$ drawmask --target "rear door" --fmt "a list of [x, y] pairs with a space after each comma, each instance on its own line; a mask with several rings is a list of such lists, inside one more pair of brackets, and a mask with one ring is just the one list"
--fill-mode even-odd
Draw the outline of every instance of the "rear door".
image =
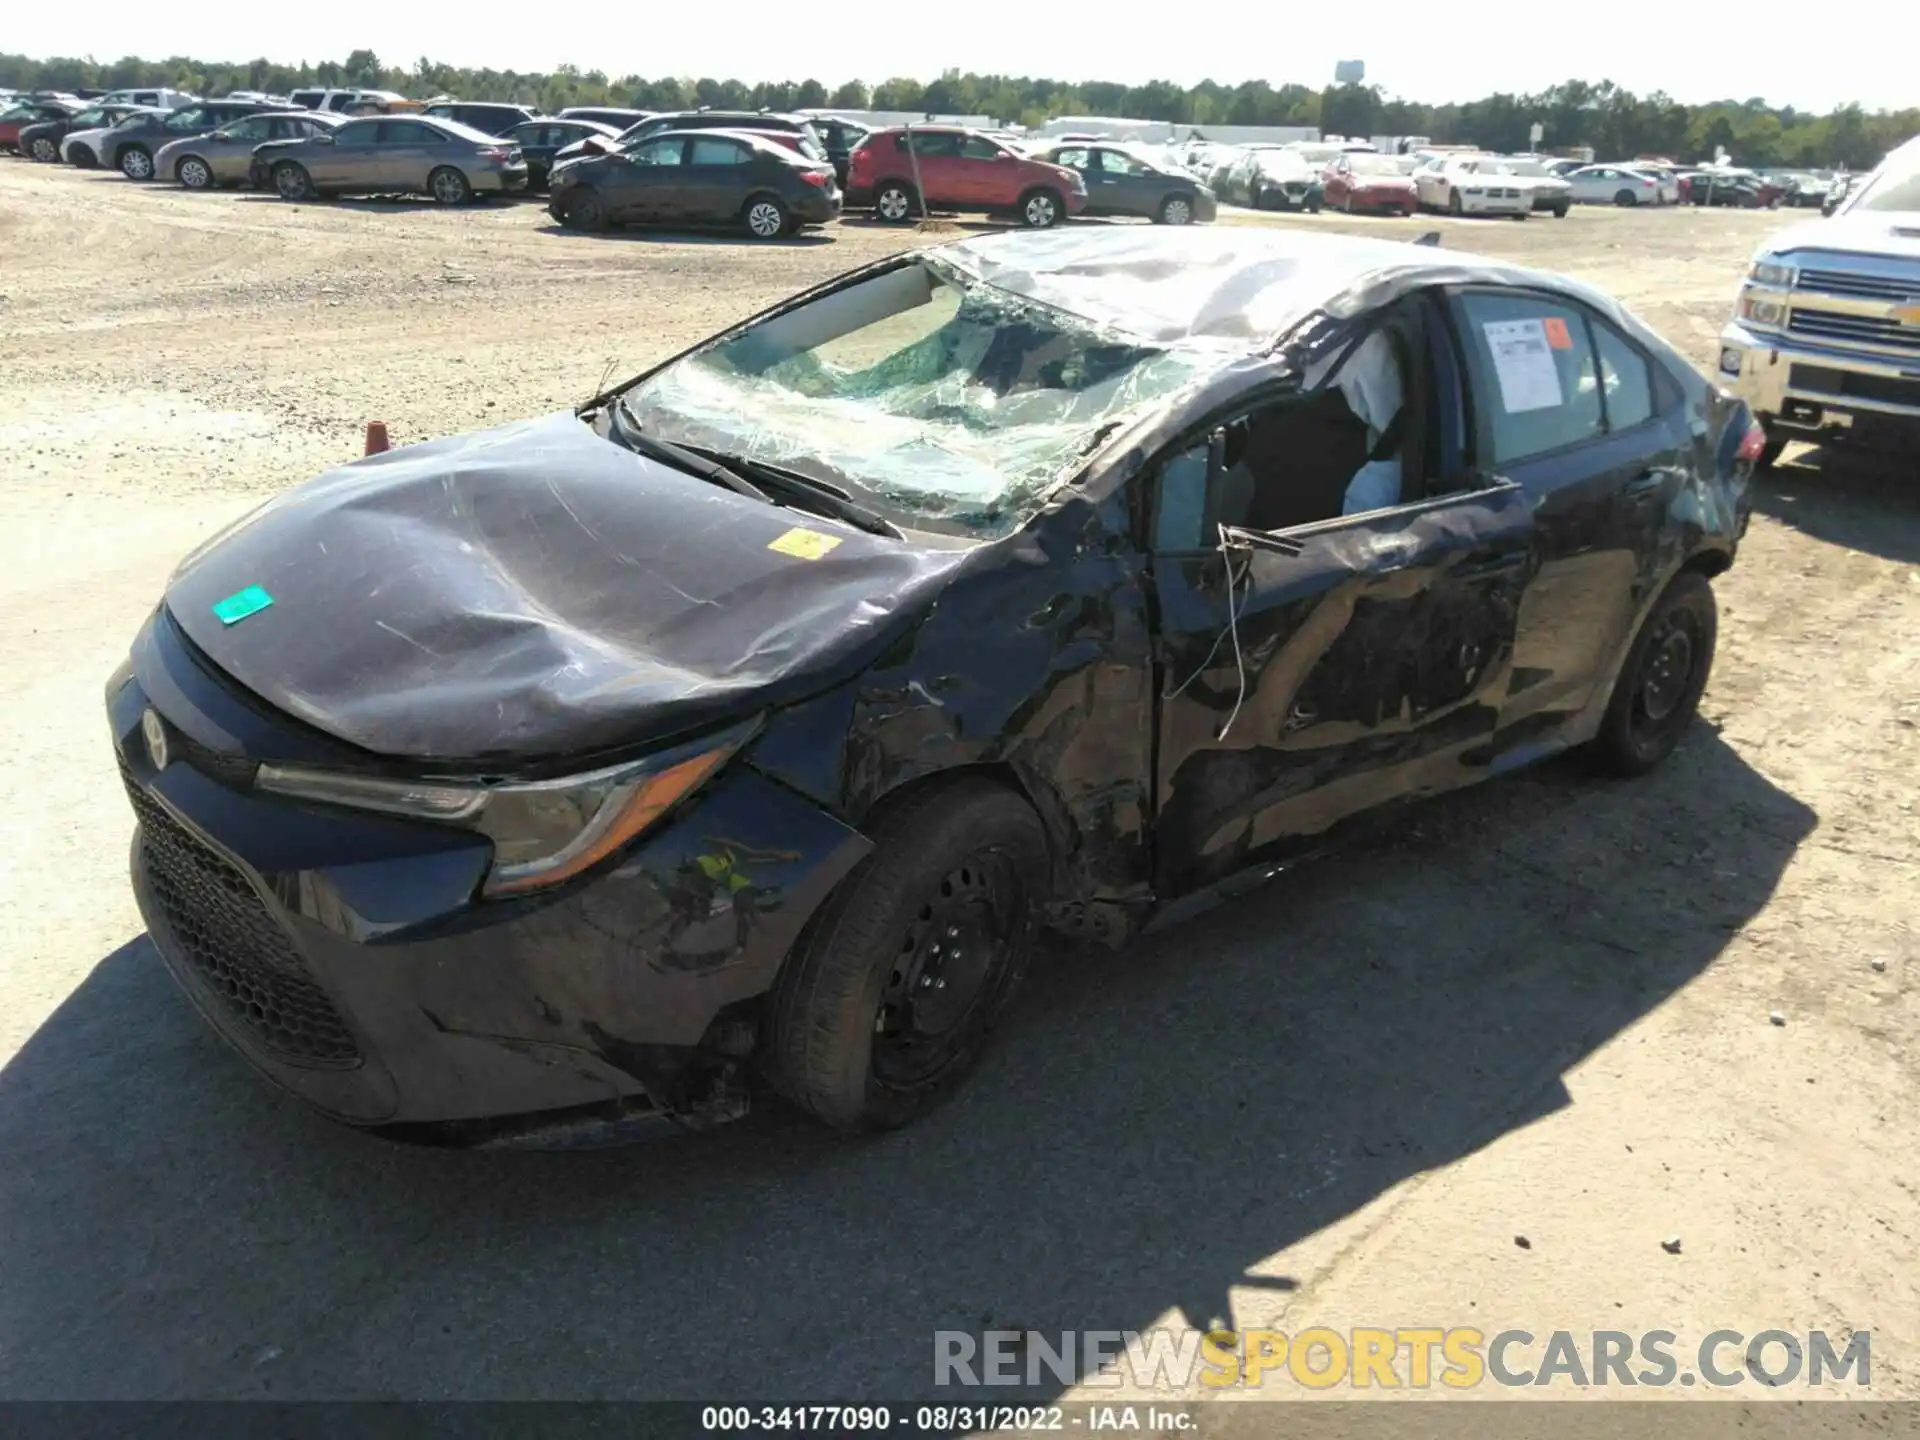
[[384, 119], [379, 122], [377, 171], [382, 185], [405, 190], [424, 190], [431, 171], [449, 160], [459, 148], [439, 130], [416, 119]]
[[1463, 491], [1269, 534], [1227, 530], [1224, 543], [1202, 543], [1200, 494], [1221, 474], [1220, 438], [1207, 437], [1173, 455], [1157, 469], [1152, 571], [1158, 606], [1157, 663], [1162, 706], [1156, 748], [1156, 887], [1169, 899], [1216, 883], [1318, 834], [1348, 815], [1400, 796], [1445, 790], [1484, 774], [1474, 757], [1491, 743], [1506, 686], [1517, 616], [1531, 566], [1532, 509], [1519, 486], [1488, 478]]
[[1661, 541], [1669, 508], [1680, 499], [1691, 475], [1693, 440], [1678, 384], [1628, 336], [1570, 297], [1516, 290], [1464, 289], [1451, 298], [1454, 328], [1465, 363], [1476, 463], [1520, 485], [1532, 507], [1539, 568], [1519, 618], [1510, 688], [1503, 704], [1501, 748], [1517, 760], [1562, 738], [1561, 731], [1610, 681], [1613, 661], [1627, 645], [1640, 608], [1667, 569]]
[[744, 188], [752, 157], [748, 146], [730, 137], [716, 135], [696, 137], [691, 141], [681, 183], [685, 219], [704, 223], [716, 223], [733, 218], [740, 210], [745, 197]]
[[918, 183], [928, 204], [961, 205], [967, 203], [966, 185], [960, 174], [960, 152], [963, 136], [955, 131], [909, 129], [900, 138], [902, 150], [899, 159], [906, 174]]

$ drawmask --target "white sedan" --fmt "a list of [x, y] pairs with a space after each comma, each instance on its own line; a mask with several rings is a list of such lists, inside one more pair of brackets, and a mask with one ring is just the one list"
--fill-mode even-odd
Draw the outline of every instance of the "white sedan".
[[1651, 174], [1624, 166], [1592, 165], [1575, 170], [1565, 177], [1570, 185], [1571, 198], [1578, 203], [1607, 203], [1622, 206], [1662, 204], [1664, 198], [1660, 181]]
[[109, 126], [71, 132], [61, 140], [60, 157], [64, 162], [82, 168], [96, 168], [100, 162], [99, 157], [105, 137], [113, 127]]
[[1435, 158], [1413, 173], [1418, 204], [1424, 209], [1440, 209], [1456, 215], [1503, 215], [1526, 219], [1533, 210], [1533, 189], [1523, 177], [1483, 172], [1481, 166], [1487, 157], [1455, 155]]

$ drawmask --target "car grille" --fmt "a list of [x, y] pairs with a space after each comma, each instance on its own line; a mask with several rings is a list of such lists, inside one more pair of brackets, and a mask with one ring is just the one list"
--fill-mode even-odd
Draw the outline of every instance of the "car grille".
[[221, 1003], [236, 1025], [279, 1059], [306, 1068], [350, 1068], [361, 1063], [361, 1052], [335, 1007], [313, 979], [282, 927], [275, 921], [244, 874], [177, 822], [125, 772], [121, 772], [137, 817], [151, 894], [158, 903], [177, 953]]
[[1899, 303], [1920, 299], [1920, 273], [1902, 277], [1819, 269], [1802, 269], [1797, 276], [1796, 289], [1851, 298]]
[[1793, 333], [1815, 339], [1845, 343], [1864, 343], [1892, 349], [1920, 352], [1920, 329], [1889, 318], [1847, 314], [1833, 311], [1802, 309], [1795, 307], [1790, 315], [1788, 328]]

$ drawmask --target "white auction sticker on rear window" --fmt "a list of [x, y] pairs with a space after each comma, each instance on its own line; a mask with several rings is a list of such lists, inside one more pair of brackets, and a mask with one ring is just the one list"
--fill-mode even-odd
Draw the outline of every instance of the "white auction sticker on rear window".
[[1544, 322], [1538, 318], [1482, 323], [1482, 328], [1494, 361], [1504, 411], [1510, 415], [1560, 406], [1563, 400], [1558, 372]]

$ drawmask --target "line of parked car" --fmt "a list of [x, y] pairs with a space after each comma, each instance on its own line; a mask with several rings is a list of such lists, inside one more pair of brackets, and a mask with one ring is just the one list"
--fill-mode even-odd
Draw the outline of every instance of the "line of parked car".
[[885, 222], [905, 223], [935, 211], [983, 212], [1042, 229], [1074, 216], [1137, 217], [1172, 226], [1212, 221], [1223, 203], [1262, 209], [1410, 215], [1418, 211], [1524, 219], [1542, 211], [1564, 218], [1573, 204], [1820, 204], [1832, 193], [1833, 179], [1812, 173], [1764, 176], [1724, 165], [1688, 170], [1652, 158], [1608, 165], [1440, 146], [1389, 155], [1364, 142], [1149, 146], [1092, 134], [1033, 137], [934, 123], [871, 129], [850, 119], [708, 109], [660, 114], [613, 107], [575, 107], [547, 117], [520, 105], [441, 98], [425, 102], [365, 89], [305, 90], [283, 97], [241, 92], [211, 101], [167, 89], [132, 89], [84, 99], [68, 95], [26, 96], [0, 112], [0, 149], [202, 190], [244, 183], [297, 202], [335, 195], [414, 192], [451, 204], [489, 195], [546, 190], [553, 219], [582, 231], [632, 223], [738, 226], [759, 239], [781, 236], [857, 207]]

